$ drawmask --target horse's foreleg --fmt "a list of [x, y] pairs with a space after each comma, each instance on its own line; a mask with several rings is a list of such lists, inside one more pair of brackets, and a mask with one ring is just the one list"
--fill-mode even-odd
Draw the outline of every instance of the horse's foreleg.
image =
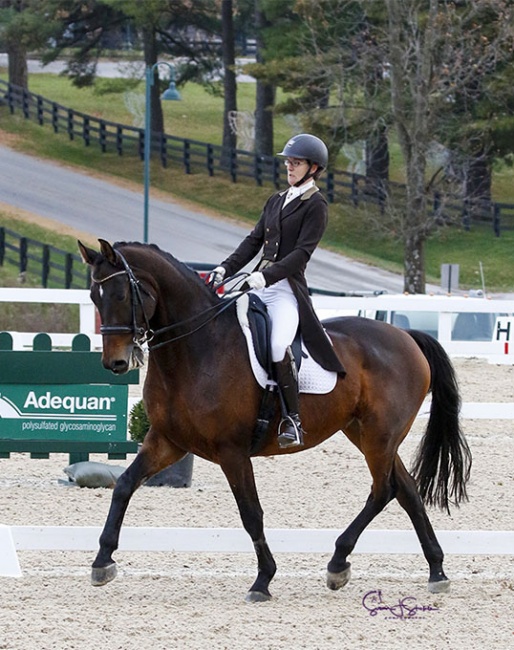
[[450, 582], [443, 571], [443, 563], [444, 555], [428, 517], [414, 480], [405, 468], [401, 459], [397, 456], [395, 462], [395, 476], [397, 488], [397, 500], [407, 513], [416, 531], [425, 557], [429, 565], [429, 575], [428, 590], [433, 593], [440, 593], [448, 591], [450, 587]]
[[112, 558], [112, 554], [118, 547], [121, 527], [131, 496], [143, 481], [180, 458], [183, 452], [170, 448], [163, 450], [159, 455], [146, 440], [144, 445], [134, 460], [117, 481], [114, 488], [108, 516], [99, 540], [100, 546], [98, 553], [92, 565], [91, 583], [95, 586], [101, 586], [106, 584], [116, 577], [116, 564]]
[[256, 488], [252, 464], [249, 458], [238, 456], [220, 464], [236, 500], [244, 528], [250, 536], [254, 545], [258, 564], [258, 575], [246, 597], [247, 602], [262, 602], [270, 599], [269, 585], [276, 571], [276, 564], [266, 541], [264, 533], [263, 514]]

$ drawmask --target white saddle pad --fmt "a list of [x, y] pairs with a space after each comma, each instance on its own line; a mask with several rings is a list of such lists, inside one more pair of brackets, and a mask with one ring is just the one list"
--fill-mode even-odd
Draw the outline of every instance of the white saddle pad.
[[[334, 389], [337, 379], [337, 373], [325, 369], [310, 357], [304, 347], [302, 341], [302, 350], [303, 356], [299, 374], [299, 391], [303, 393], [320, 394], [325, 394], [330, 392]], [[269, 380], [266, 370], [258, 362], [254, 347], [248, 319], [248, 305], [249, 301], [248, 297], [245, 293], [237, 301], [237, 315], [244, 335], [246, 340], [251, 366], [255, 377], [260, 386], [264, 388], [270, 383], [274, 383]]]

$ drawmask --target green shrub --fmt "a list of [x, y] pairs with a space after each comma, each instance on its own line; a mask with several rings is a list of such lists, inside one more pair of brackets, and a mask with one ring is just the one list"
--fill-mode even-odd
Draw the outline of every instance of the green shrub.
[[150, 424], [142, 399], [132, 407], [129, 416], [129, 433], [132, 440], [142, 443], [150, 426]]

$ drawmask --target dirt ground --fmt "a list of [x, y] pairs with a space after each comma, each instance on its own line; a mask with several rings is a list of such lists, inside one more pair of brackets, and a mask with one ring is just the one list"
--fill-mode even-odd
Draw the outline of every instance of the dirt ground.
[[[256, 565], [253, 553], [213, 554], [118, 552], [119, 577], [103, 589], [90, 586], [90, 566], [95, 553], [19, 551], [22, 578], [0, 578], [0, 650], [62, 650], [100, 648], [127, 650], [216, 650], [363, 649], [433, 648], [510, 650], [514, 645], [514, 555], [496, 556], [446, 555], [445, 569], [453, 584], [449, 594], [434, 595], [427, 593], [427, 567], [422, 555], [353, 555], [351, 581], [342, 591], [332, 592], [324, 585], [328, 555], [276, 553], [278, 572], [271, 586], [273, 600], [262, 604], [245, 604], [244, 597], [255, 576]], [[361, 456], [340, 433], [318, 448], [283, 458], [256, 459], [253, 465], [268, 528], [334, 528], [343, 530], [365, 503], [371, 479]], [[111, 496], [109, 489], [82, 489], [63, 485], [67, 455], [54, 455], [48, 460], [31, 460], [27, 455], [17, 454], [0, 461], [0, 523], [10, 525], [103, 526]], [[429, 514], [436, 530], [513, 530], [514, 458], [514, 422], [510, 420], [464, 420], [464, 428], [474, 456], [468, 503], [448, 515], [431, 509]], [[219, 467], [195, 458], [192, 487], [183, 489], [143, 487], [133, 496], [125, 521], [127, 526], [240, 527], [240, 521], [229, 489]], [[514, 366], [496, 366], [474, 359], [456, 359], [455, 364], [464, 402], [514, 402]], [[376, 529], [411, 529], [410, 522], [395, 501], [370, 526]], [[400, 451], [407, 462], [419, 440], [424, 421], [419, 419]], [[107, 462], [102, 455], [90, 459]]]

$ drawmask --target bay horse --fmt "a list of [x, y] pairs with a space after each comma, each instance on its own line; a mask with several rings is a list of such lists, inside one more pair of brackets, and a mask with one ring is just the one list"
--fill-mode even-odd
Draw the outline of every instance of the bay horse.
[[[362, 453], [372, 476], [372, 490], [362, 510], [335, 542], [335, 549], [327, 568], [327, 586], [335, 590], [345, 585], [351, 576], [348, 558], [362, 532], [394, 497], [409, 515], [429, 566], [428, 590], [437, 594], [450, 588], [443, 567], [443, 553], [427, 515], [424, 503], [446, 509], [467, 499], [466, 487], [471, 467], [471, 453], [459, 425], [460, 398], [453, 367], [444, 349], [435, 339], [419, 331], [405, 331], [385, 323], [358, 317], [332, 318], [323, 324], [348, 374], [338, 379], [333, 390], [325, 395], [301, 394], [300, 413], [306, 434], [303, 448], [280, 449], [277, 442], [279, 406], [261, 445], [255, 450], [253, 435], [262, 393], [252, 373], [243, 333], [237, 319], [234, 301], [221, 298], [190, 268], [156, 246], [136, 242], [111, 244], [100, 238], [100, 253], [78, 242], [82, 257], [91, 268], [91, 298], [101, 314], [103, 342], [102, 364], [114, 373], [124, 373], [142, 363], [141, 343], [146, 342], [149, 348], [147, 374], [142, 395], [151, 425], [138, 454], [116, 483], [109, 511], [99, 542], [100, 548], [92, 566], [92, 584], [100, 587], [117, 575], [112, 553], [117, 549], [121, 526], [130, 498], [141, 483], [190, 452], [219, 465], [229, 482], [244, 526], [254, 544], [258, 567], [257, 576], [245, 599], [250, 602], [270, 600], [269, 586], [277, 567], [264, 535], [263, 516], [254, 479], [251, 457], [295, 453], [315, 446], [341, 430]], [[408, 432], [428, 391], [432, 393], [430, 416], [410, 475], [397, 452]]]

